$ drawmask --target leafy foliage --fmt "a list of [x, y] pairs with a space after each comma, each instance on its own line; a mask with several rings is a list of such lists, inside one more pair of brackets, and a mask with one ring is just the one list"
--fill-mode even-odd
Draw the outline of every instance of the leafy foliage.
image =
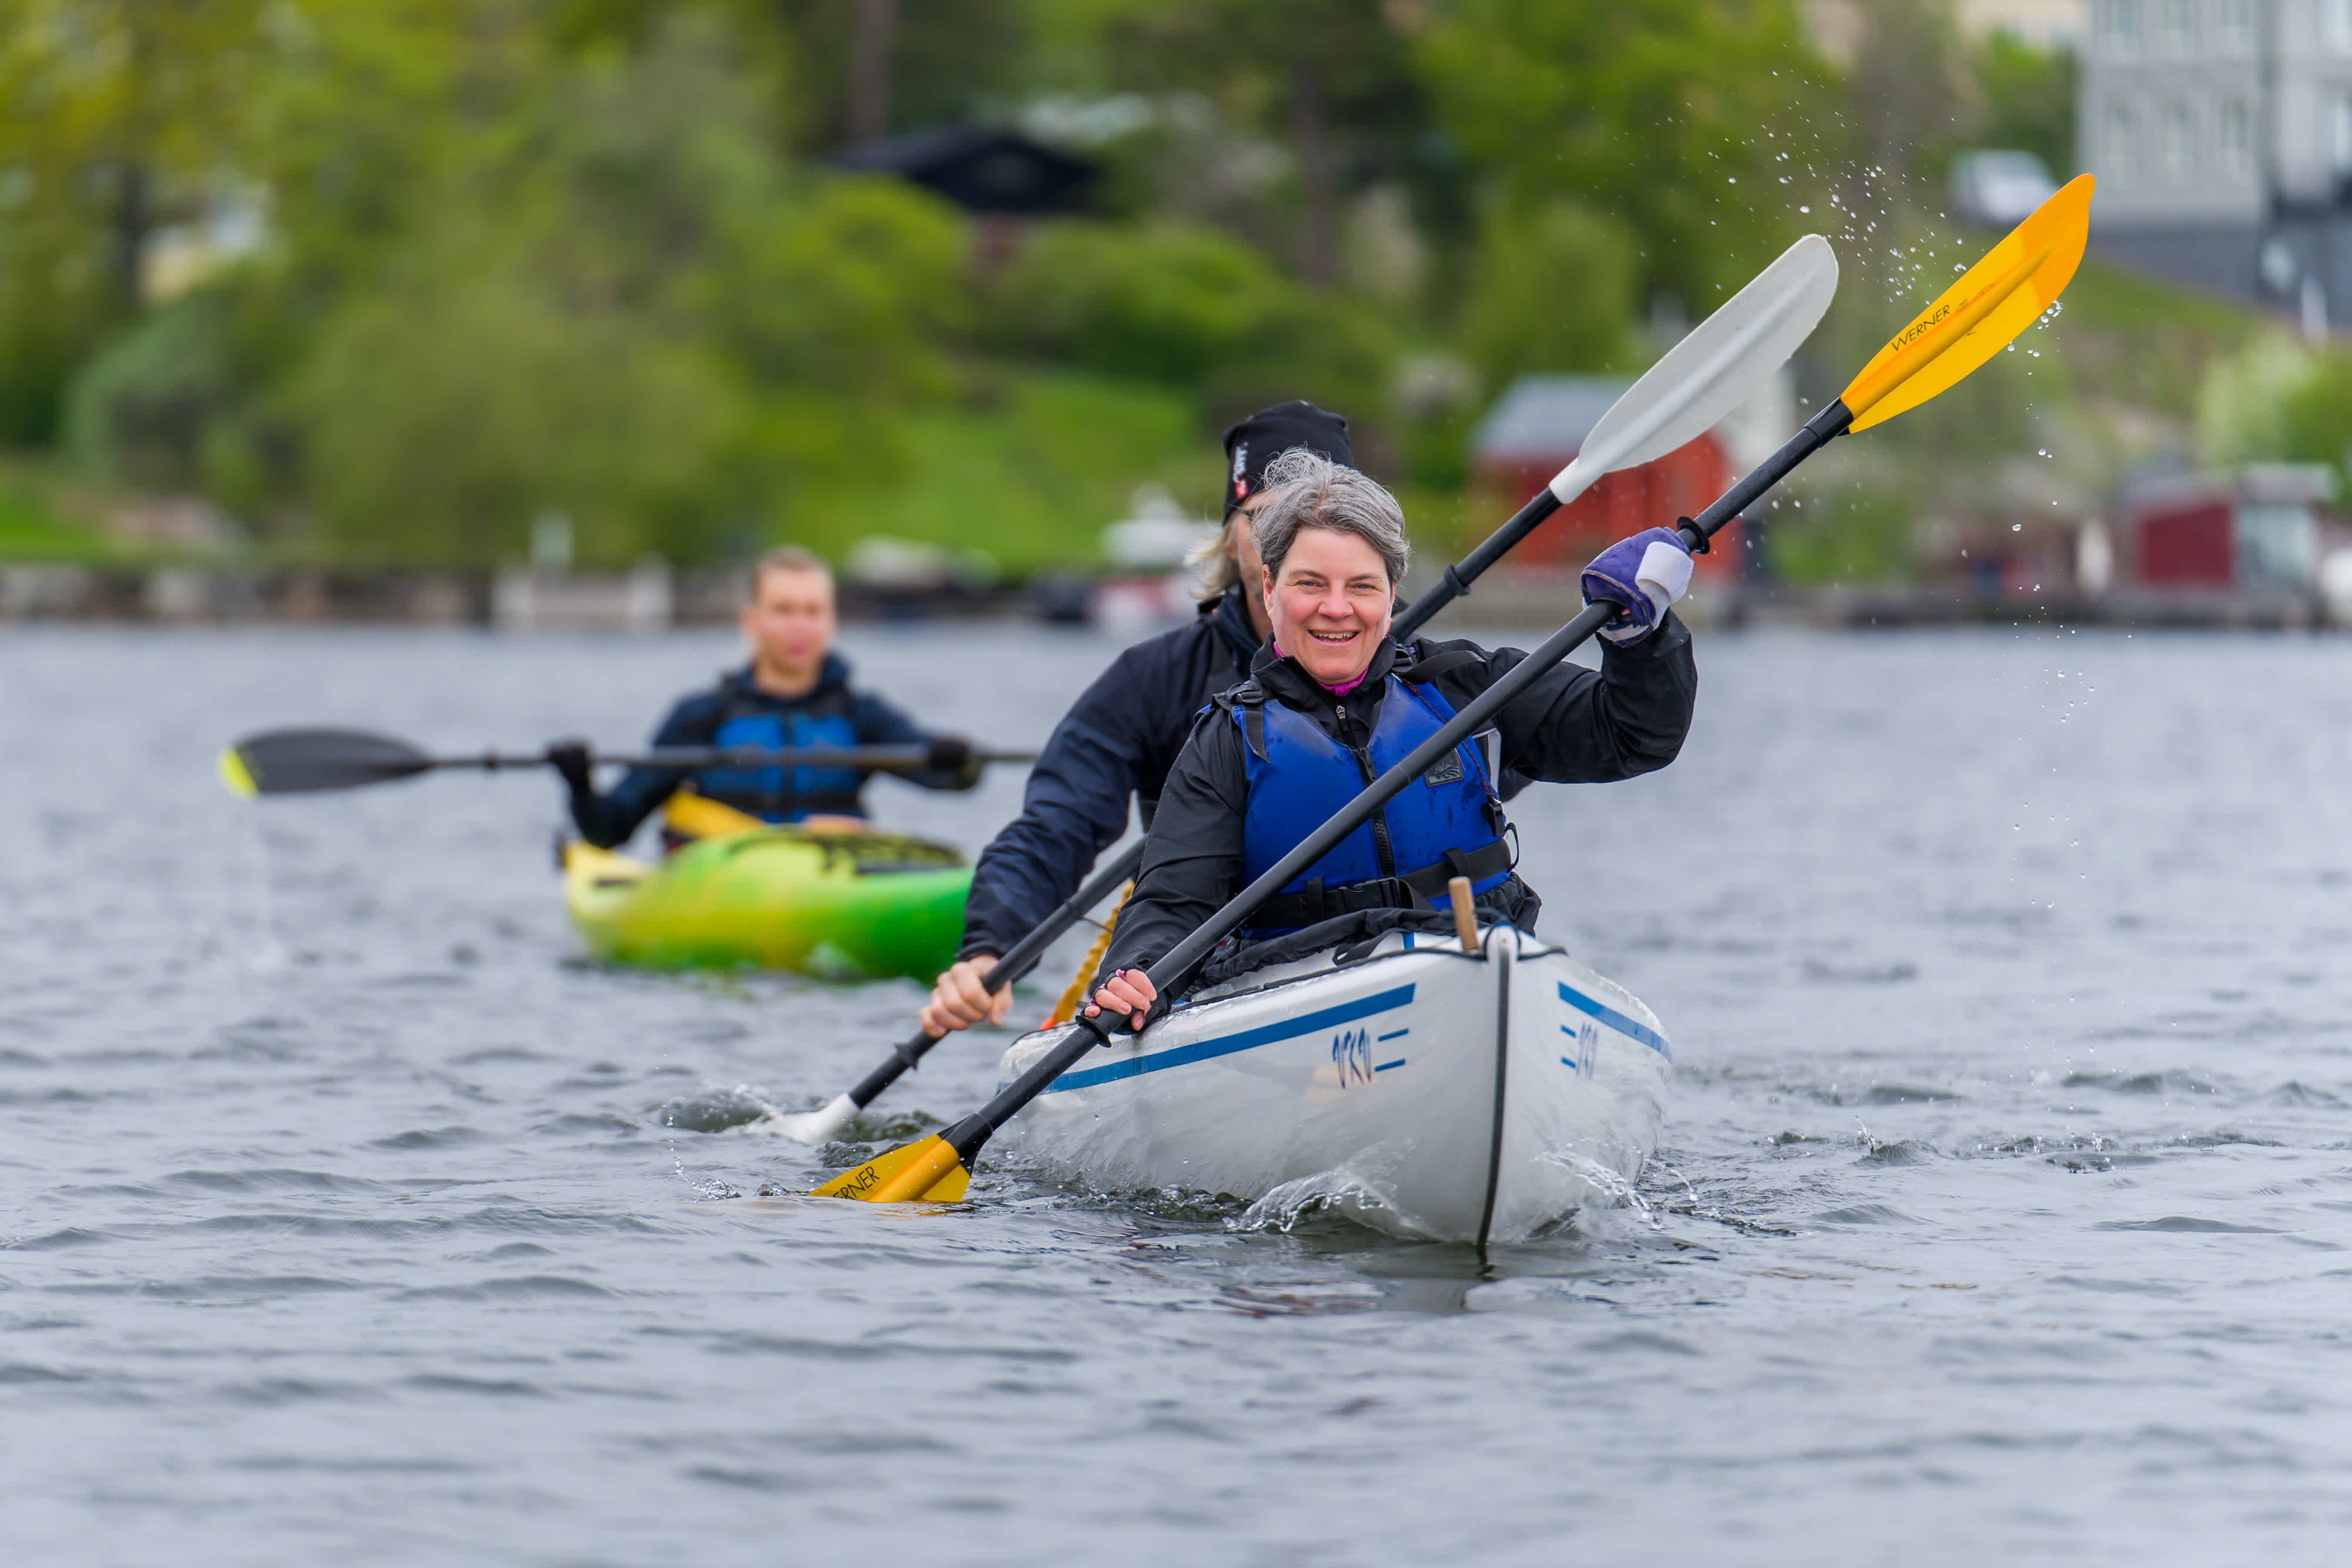
[[1499, 207], [1486, 222], [1474, 265], [1462, 329], [1463, 345], [1490, 390], [1498, 392], [1521, 371], [1618, 371], [1633, 362], [1637, 352], [1630, 328], [1635, 314], [1632, 297], [1639, 267], [1633, 235], [1626, 225], [1575, 203], [1556, 200], [1528, 211]]
[[1430, 26], [1420, 49], [1441, 122], [1469, 155], [1495, 174], [1495, 196], [1508, 205], [1530, 209], [1567, 193], [1629, 227], [1637, 244], [1638, 291], [1672, 293], [1695, 312], [1717, 305], [1799, 232], [1780, 180], [1793, 176], [1759, 128], [1780, 126], [1804, 149], [1827, 129], [1829, 106], [1822, 68], [1804, 42], [1796, 7], [1785, 0], [1461, 0]]
[[1065, 221], [1038, 233], [993, 286], [989, 301], [993, 335], [1010, 350], [1102, 372], [1197, 389], [1305, 372], [1305, 379], [1336, 381], [1377, 371], [1381, 356], [1378, 331], [1362, 312], [1318, 298], [1280, 272], [1263, 254], [1212, 228], [1170, 222], [1121, 226]]
[[2005, 31], [1996, 31], [1979, 47], [1975, 70], [1986, 99], [1986, 124], [1982, 139], [1988, 146], [2032, 152], [2062, 182], [2078, 170], [2075, 142], [2080, 64], [2072, 49], [2037, 47]]
[[[1633, 370], [1646, 355], [1633, 325], [1663, 296], [1700, 315], [1815, 218], [1849, 142], [1874, 157], [1905, 115], [2058, 135], [2070, 68], [2039, 55], [1955, 53], [1940, 0], [1885, 0], [1845, 80], [1811, 53], [1793, 0], [1305, 0], [1275, 8], [1234, 0], [896, 0], [887, 125], [1030, 117], [1054, 94], [1106, 172], [1097, 210], [1009, 236], [900, 183], [841, 176], [820, 160], [842, 135], [853, 11], [844, 0], [12, 0], [0, 25], [0, 443], [68, 457], [79, 479], [120, 490], [196, 492], [236, 513], [262, 550], [308, 560], [484, 566], [519, 554], [536, 515], [567, 512], [584, 561], [725, 557], [786, 536], [839, 551], [868, 531], [967, 545], [976, 531], [1015, 567], [1080, 558], [1144, 479], [1204, 501], [1220, 424], [1263, 403], [1306, 395], [1348, 413], [1368, 466], [1414, 489], [1415, 514], [1456, 516], [1477, 413], [1511, 377], [1528, 371]], [[2019, 436], [2018, 387], [2000, 374], [1881, 441], [1905, 455], [1903, 495], [1940, 494], [1939, 465], [1979, 463]], [[1887, 277], [1885, 310], [1850, 311], [1825, 363], [1881, 330], [1919, 278]], [[1908, 228], [1899, 193], [1840, 240], [1854, 262]], [[2196, 382], [2170, 356], [2149, 370], [2184, 409]], [[2089, 349], [2139, 339], [2067, 329]]]

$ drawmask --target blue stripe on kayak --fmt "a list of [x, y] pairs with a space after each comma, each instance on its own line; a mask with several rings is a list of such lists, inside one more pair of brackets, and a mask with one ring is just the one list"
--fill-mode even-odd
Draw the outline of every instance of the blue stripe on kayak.
[[1388, 1071], [1404, 1065], [1407, 1059], [1398, 1059], [1379, 1065], [1374, 1068], [1375, 1073]]
[[1574, 1070], [1580, 1071], [1576, 1061], [1564, 1056], [1559, 1059], [1562, 1065], [1568, 1066]]
[[1349, 1002], [1250, 1030], [1063, 1074], [1044, 1090], [1044, 1093], [1087, 1088], [1196, 1062], [1308, 1034], [1409, 1005], [1413, 998], [1415, 986], [1409, 984]]
[[1403, 1037], [1410, 1033], [1410, 1029], [1402, 1029], [1378, 1037], [1378, 1042], [1383, 1042]]
[[1592, 998], [1586, 997], [1560, 982], [1558, 987], [1560, 999], [1610, 1027], [1654, 1050], [1671, 1061], [1671, 1050], [1664, 1037], [1643, 1025]]

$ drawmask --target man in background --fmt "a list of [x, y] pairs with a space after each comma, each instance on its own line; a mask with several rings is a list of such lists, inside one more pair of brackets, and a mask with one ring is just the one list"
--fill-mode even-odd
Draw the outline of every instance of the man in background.
[[[878, 696], [851, 689], [849, 665], [832, 647], [838, 623], [833, 577], [823, 560], [805, 549], [788, 546], [765, 554], [753, 569], [751, 596], [738, 621], [751, 657], [742, 668], [722, 674], [714, 688], [681, 698], [655, 734], [654, 747], [793, 748], [886, 745], [929, 747], [928, 768], [898, 776], [929, 789], [969, 789], [981, 776], [968, 743], [958, 737], [927, 734], [899, 709]], [[569, 787], [571, 812], [583, 840], [603, 849], [626, 842], [645, 820], [682, 787], [770, 822], [837, 831], [860, 831], [866, 823], [861, 794], [869, 775], [859, 769], [793, 766], [704, 768], [632, 768], [610, 791], [599, 794], [593, 785], [590, 752], [583, 743], [567, 742], [550, 748], [550, 758]]]

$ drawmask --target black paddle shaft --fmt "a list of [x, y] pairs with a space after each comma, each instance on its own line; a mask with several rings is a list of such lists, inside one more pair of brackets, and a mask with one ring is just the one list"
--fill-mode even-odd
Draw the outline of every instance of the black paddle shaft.
[[1770, 457], [1744, 476], [1695, 518], [1682, 520], [1682, 531], [1696, 548], [1779, 483], [1815, 451], [1846, 432], [1854, 416], [1842, 401], [1833, 401], [1820, 411]]
[[[1138, 873], [1145, 847], [1139, 839], [1113, 860], [1000, 958], [983, 979], [984, 988], [993, 994], [1033, 970], [1053, 943], [1087, 911]], [[940, 1041], [921, 1030], [893, 1049], [893, 1053], [848, 1092], [848, 1098], [862, 1110]]]
[[[1470, 592], [1470, 584], [1536, 529], [1563, 505], [1549, 486], [1533, 497], [1458, 565], [1449, 565], [1438, 583], [1396, 615], [1391, 637], [1402, 643], [1448, 604]], [[1769, 460], [1743, 478], [1696, 518], [1685, 535], [1694, 549], [1703, 550], [1711, 536], [1773, 486], [1822, 444], [1843, 433], [1853, 417], [1842, 402], [1833, 402], [1820, 413]]]
[[[1185, 980], [1215, 946], [1268, 898], [1303, 872], [1554, 666], [1622, 611], [1607, 601], [1589, 605], [1511, 671], [1462, 707], [1454, 717], [1362, 791], [1144, 973], [1161, 998]], [[1097, 1045], [1108, 1045], [1121, 1019], [1081, 1012], [1071, 1033], [982, 1107], [940, 1134], [967, 1165], [1000, 1127]], [[1850, 423], [1853, 417], [1842, 402], [1832, 402], [1774, 455], [1694, 518], [1678, 524], [1686, 541], [1696, 548]]]
[[1470, 584], [1560, 507], [1561, 503], [1549, 486], [1529, 501], [1460, 563], [1447, 566], [1439, 582], [1397, 614], [1391, 633], [1392, 639], [1402, 643], [1447, 605], [1470, 591]]
[[[433, 757], [403, 740], [369, 732], [330, 727], [272, 730], [240, 740], [231, 750], [253, 792], [265, 795], [344, 789], [388, 782], [436, 770], [464, 769], [496, 771], [540, 768], [552, 764], [548, 753], [503, 754], [494, 751], [461, 756]], [[592, 760], [627, 766], [689, 770], [719, 767], [832, 767], [878, 772], [919, 771], [932, 766], [928, 745], [886, 745], [773, 749], [755, 747], [666, 747], [637, 755], [592, 756]], [[979, 763], [1034, 761], [1034, 753], [973, 751], [971, 759]]]
[[[681, 768], [805, 767], [849, 768], [887, 772], [921, 770], [931, 767], [929, 747], [921, 745], [875, 745], [848, 747], [691, 747], [660, 748], [638, 755], [590, 754], [592, 763], [627, 767]], [[541, 756], [437, 759], [434, 766], [498, 768], [547, 765], [550, 758]], [[972, 751], [971, 760], [982, 763], [1034, 761], [1036, 753]]]

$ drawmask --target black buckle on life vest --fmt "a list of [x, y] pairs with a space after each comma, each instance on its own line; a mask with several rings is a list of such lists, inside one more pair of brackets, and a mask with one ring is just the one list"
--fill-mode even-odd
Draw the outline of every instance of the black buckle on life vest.
[[1370, 879], [1329, 888], [1319, 878], [1304, 885], [1298, 894], [1269, 899], [1250, 919], [1253, 928], [1297, 928], [1360, 911], [1389, 908], [1431, 910], [1435, 897], [1445, 894], [1451, 877], [1463, 876], [1475, 883], [1509, 873], [1516, 860], [1515, 851], [1499, 839], [1466, 851], [1448, 850], [1444, 860], [1399, 876]]
[[1229, 712], [1239, 711], [1248, 749], [1262, 761], [1269, 761], [1263, 709], [1269, 694], [1254, 679], [1212, 698], [1213, 703]]

